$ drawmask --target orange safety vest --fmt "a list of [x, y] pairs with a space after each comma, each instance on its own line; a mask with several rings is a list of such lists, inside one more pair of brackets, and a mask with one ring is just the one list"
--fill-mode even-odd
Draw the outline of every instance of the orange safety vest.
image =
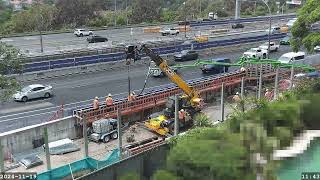
[[185, 118], [185, 112], [179, 111], [179, 119], [181, 120]]
[[106, 100], [106, 104], [107, 106], [111, 106], [113, 103], [113, 99], [111, 97], [107, 97]]
[[272, 93], [269, 91], [268, 90], [265, 94], [265, 97], [270, 100], [271, 100], [272, 96]]
[[135, 100], [135, 96], [133, 95], [129, 95], [128, 97], [128, 101], [132, 101]]
[[239, 95], [235, 95], [234, 94], [233, 99], [235, 102], [240, 102], [241, 99]]
[[93, 109], [98, 109], [99, 107], [99, 100], [96, 100], [96, 98], [93, 102]]

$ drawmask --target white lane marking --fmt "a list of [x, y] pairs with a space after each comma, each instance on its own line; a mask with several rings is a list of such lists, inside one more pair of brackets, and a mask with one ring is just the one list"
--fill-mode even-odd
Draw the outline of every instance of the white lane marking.
[[2, 39], [1, 42], [12, 42], [14, 40], [10, 39]]
[[28, 37], [23, 37], [24, 40], [33, 40], [38, 39], [38, 37], [34, 37], [34, 36], [29, 37], [27, 36]]
[[41, 108], [50, 106], [55, 105], [49, 102], [44, 102], [42, 103], [27, 105], [27, 104], [24, 106], [13, 108], [9, 108], [0, 110], [0, 114], [12, 113], [22, 111], [26, 111], [32, 109]]

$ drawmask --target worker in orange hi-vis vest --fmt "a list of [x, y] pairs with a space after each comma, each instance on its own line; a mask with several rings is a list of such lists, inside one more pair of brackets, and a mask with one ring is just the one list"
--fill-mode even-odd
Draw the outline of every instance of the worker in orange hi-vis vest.
[[240, 72], [245, 72], [246, 70], [246, 68], [245, 67], [241, 67], [240, 70]]
[[109, 93], [105, 101], [107, 101], [104, 103], [108, 106], [112, 106], [113, 104], [113, 102], [112, 95]]
[[232, 97], [234, 98], [232, 98], [234, 102], [239, 103], [241, 100], [239, 93], [240, 92], [236, 92], [236, 94]]
[[185, 113], [184, 109], [182, 109], [179, 111], [178, 118], [179, 116], [179, 120], [184, 120], [185, 118], [186, 113]]
[[266, 89], [265, 96], [266, 99], [270, 101], [272, 100], [272, 96], [273, 96], [271, 91], [268, 89]]
[[99, 109], [99, 98], [97, 97], [96, 96], [93, 102], [93, 109], [95, 110]]
[[131, 93], [130, 94], [128, 97], [128, 101], [132, 101], [136, 99], [136, 96], [134, 91]]

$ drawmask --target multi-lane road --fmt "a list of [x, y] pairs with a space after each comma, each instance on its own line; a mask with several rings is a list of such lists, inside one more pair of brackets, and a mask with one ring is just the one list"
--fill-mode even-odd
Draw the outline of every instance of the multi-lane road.
[[[71, 112], [71, 110], [83, 105], [91, 104], [92, 100], [95, 96], [103, 97], [109, 93], [113, 94], [114, 98], [119, 98], [126, 97], [128, 92], [128, 76], [127, 69], [125, 68], [115, 71], [100, 72], [98, 73], [47, 80], [37, 81], [27, 83], [30, 84], [36, 83], [51, 84], [54, 88], [55, 96], [50, 99], [44, 99], [32, 101], [26, 103], [12, 102], [4, 103], [1, 105], [0, 116], [0, 132], [2, 132], [42, 122], [49, 120], [51, 116], [53, 116], [59, 105], [64, 104], [66, 115]], [[137, 94], [143, 86], [148, 67], [146, 66], [132, 67], [130, 74], [131, 80], [131, 88], [136, 90]], [[243, 49], [226, 51], [217, 54], [211, 57], [202, 56], [203, 59], [219, 57], [226, 57], [236, 61], [248, 47], [244, 47]], [[203, 76], [199, 68], [189, 69], [181, 69], [179, 73], [183, 79], [187, 80], [197, 78]], [[149, 77], [147, 85], [147, 89], [156, 86], [162, 86], [171, 82], [166, 78], [157, 78]], [[271, 58], [277, 58], [284, 53], [290, 51], [290, 48], [286, 46], [282, 46], [278, 52], [271, 54]], [[99, 99], [103, 102], [104, 98]]]
[[[125, 44], [129, 42], [133, 42], [160, 41], [165, 41], [179, 39], [184, 39], [184, 33], [181, 33], [177, 36], [161, 36], [160, 33], [143, 33], [143, 27], [138, 27], [136, 28], [111, 29], [107, 30], [95, 31], [94, 34], [103, 36], [107, 37], [109, 41], [105, 43], [96, 43], [90, 44], [86, 42], [86, 37], [77, 37], [71, 33], [67, 33], [44, 35], [42, 36], [43, 40], [44, 53], [47, 54], [66, 51], [76, 49], [81, 49], [103, 47], [110, 47], [117, 44]], [[228, 33], [243, 32], [249, 31], [266, 29], [268, 28], [268, 24], [264, 22], [253, 22], [251, 23], [244, 23], [245, 27], [244, 29], [232, 29], [230, 24], [222, 25], [216, 25], [215, 27], [209, 26], [205, 26], [193, 27], [191, 31], [187, 33], [187, 37], [193, 37], [199, 34], [204, 34], [213, 35], [210, 30], [219, 29], [230, 29]], [[40, 43], [39, 36], [26, 36], [22, 37], [16, 37], [4, 38], [0, 40], [16, 47], [26, 54], [28, 52], [32, 55], [40, 55]], [[286, 23], [288, 19], [284, 19], [280, 20], [275, 20], [272, 25], [282, 25]], [[167, 25], [165, 26], [161, 26], [161, 28], [170, 27], [174, 27], [178, 25]]]

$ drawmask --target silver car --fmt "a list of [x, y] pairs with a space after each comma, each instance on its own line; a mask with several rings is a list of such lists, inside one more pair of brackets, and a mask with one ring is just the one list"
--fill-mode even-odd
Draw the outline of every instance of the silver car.
[[22, 90], [13, 95], [14, 100], [17, 101], [21, 101], [25, 102], [31, 99], [40, 98], [45, 97], [43, 98], [48, 98], [52, 96], [53, 94], [52, 86], [48, 85], [35, 84], [29, 85], [21, 89]]

